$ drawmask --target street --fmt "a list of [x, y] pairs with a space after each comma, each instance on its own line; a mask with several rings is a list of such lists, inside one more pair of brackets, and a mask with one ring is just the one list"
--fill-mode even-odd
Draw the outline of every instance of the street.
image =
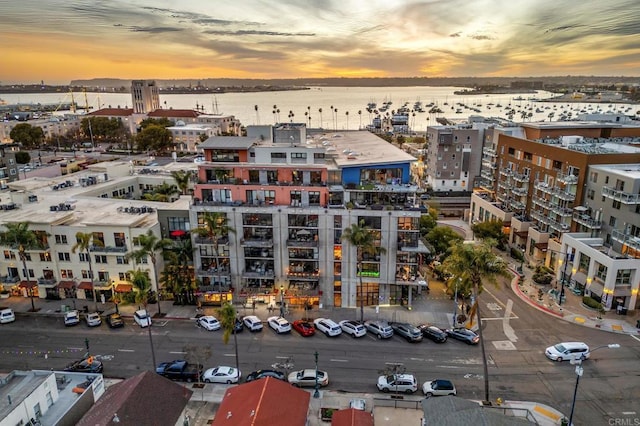
[[[584, 363], [584, 373], [579, 386], [575, 416], [576, 424], [606, 424], [607, 418], [623, 418], [634, 412], [640, 393], [637, 383], [640, 372], [640, 342], [631, 336], [609, 333], [570, 324], [530, 308], [507, 288], [490, 286], [482, 296], [483, 328], [489, 362], [491, 399], [536, 401], [552, 406], [565, 413], [570, 412], [576, 376], [572, 365], [567, 362], [559, 363], [548, 360], [543, 353], [547, 346], [563, 341], [586, 341], [592, 348], [616, 342], [622, 346], [617, 350], [601, 349]], [[294, 365], [292, 369], [314, 368], [314, 351], [319, 353], [319, 369], [326, 370], [330, 377], [329, 389], [353, 392], [376, 392], [375, 383], [380, 371], [391, 364], [400, 363], [422, 383], [435, 378], [450, 379], [455, 383], [461, 398], [484, 400], [481, 351], [479, 346], [470, 346], [452, 339], [441, 345], [428, 340], [412, 344], [397, 336], [387, 340], [378, 340], [370, 334], [357, 340], [345, 335], [331, 339], [320, 333], [305, 339], [294, 331], [286, 335], [277, 335], [266, 326], [262, 332], [252, 334], [246, 330], [238, 335], [240, 366], [244, 376], [256, 369], [268, 368], [292, 355]], [[71, 361], [81, 358], [85, 352], [85, 337], [89, 340], [90, 352], [103, 358], [106, 377], [130, 377], [152, 366], [147, 330], [139, 328], [128, 318], [124, 328], [112, 330], [105, 325], [91, 329], [82, 324], [72, 328], [64, 328], [61, 318], [42, 316], [21, 316], [17, 321], [0, 327], [1, 352], [0, 369], [4, 371], [15, 369], [61, 369]], [[232, 337], [228, 345], [223, 344], [221, 331], [209, 332], [197, 327], [193, 320], [167, 320], [157, 319], [152, 329], [156, 360], [160, 362], [184, 357], [183, 349], [188, 345], [210, 346], [212, 357], [204, 362], [205, 367], [236, 364]]]

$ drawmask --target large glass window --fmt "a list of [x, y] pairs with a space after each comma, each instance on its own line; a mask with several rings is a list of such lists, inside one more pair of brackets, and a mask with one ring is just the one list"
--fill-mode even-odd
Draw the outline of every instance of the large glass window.
[[631, 283], [631, 278], [632, 272], [630, 269], [626, 269], [622, 270], [622, 269], [617, 271], [616, 280], [616, 285], [630, 285]]
[[578, 270], [586, 274], [588, 270], [589, 266], [591, 260], [589, 256], [588, 256], [583, 253], [581, 253], [578, 268]]

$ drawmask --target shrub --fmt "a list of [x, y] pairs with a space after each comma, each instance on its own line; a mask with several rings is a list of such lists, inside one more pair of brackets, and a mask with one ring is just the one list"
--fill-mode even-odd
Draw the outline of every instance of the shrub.
[[525, 259], [524, 260], [524, 255], [521, 250], [518, 249], [514, 247], [512, 247], [510, 253], [511, 257], [519, 261], [523, 262]]
[[588, 296], [584, 296], [582, 301], [584, 305], [588, 306], [588, 307], [598, 311], [600, 312], [604, 310], [603, 309], [602, 304], [598, 302], [594, 299]]
[[535, 273], [532, 278], [534, 282], [538, 283], [536, 284], [546, 285], [550, 284], [553, 279], [553, 276], [545, 273]]

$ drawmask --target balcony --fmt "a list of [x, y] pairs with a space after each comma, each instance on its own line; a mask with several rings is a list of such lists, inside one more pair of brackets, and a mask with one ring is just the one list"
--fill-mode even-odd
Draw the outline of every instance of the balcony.
[[58, 281], [54, 278], [45, 278], [41, 277], [37, 279], [37, 284], [39, 285], [48, 286], [52, 286], [56, 284], [57, 282]]
[[500, 175], [506, 176], [510, 176], [513, 174], [513, 170], [509, 168], [503, 168], [499, 170]]
[[293, 248], [297, 247], [308, 248], [318, 247], [318, 241], [316, 240], [304, 240], [290, 239], [286, 241], [287, 247], [291, 247]]
[[550, 219], [547, 215], [542, 212], [538, 210], [531, 210], [530, 215], [532, 218], [538, 221], [547, 225], [549, 225], [550, 221]]
[[230, 276], [230, 269], [228, 268], [221, 268], [219, 271], [218, 268], [212, 267], [208, 268], [200, 269], [197, 270], [197, 275], [202, 276]]
[[125, 246], [99, 246], [93, 245], [89, 247], [89, 251], [91, 252], [108, 253], [126, 253], [127, 251], [127, 247]]
[[508, 189], [512, 188], [513, 185], [507, 181], [505, 180], [501, 180], [498, 182], [498, 186], [499, 188]]
[[548, 220], [548, 225], [553, 229], [559, 232], [560, 233], [568, 232], [570, 229], [570, 224], [559, 222], [555, 220], [551, 219]]
[[529, 181], [529, 175], [517, 173], [513, 173], [513, 176], [512, 176], [515, 181], [522, 183], [528, 183]]
[[[204, 237], [198, 236], [194, 239], [196, 244], [209, 245], [213, 245], [214, 243], [214, 237]], [[217, 240], [217, 244], [220, 245], [227, 245], [229, 242], [229, 238], [225, 236], [226, 237], [218, 237]]]
[[240, 242], [241, 246], [250, 247], [273, 247], [273, 239], [271, 238], [263, 238], [255, 237], [253, 238], [243, 238]]
[[566, 201], [573, 202], [575, 199], [575, 194], [564, 190], [557, 187], [548, 185], [544, 182], [535, 182], [535, 188], [543, 192], [554, 196]]
[[262, 269], [257, 269], [254, 271], [248, 270], [250, 271], [244, 270], [242, 273], [242, 277], [245, 278], [258, 278], [273, 279], [275, 276], [274, 271], [271, 269], [266, 270]]
[[640, 194], [634, 194], [625, 192], [608, 187], [604, 186], [602, 189], [602, 195], [615, 201], [619, 201], [623, 204], [640, 204]]
[[578, 180], [578, 176], [576, 176], [572, 174], [558, 173], [556, 176], [556, 180], [563, 183], [567, 185], [570, 185], [577, 184]]
[[0, 276], [0, 282], [7, 284], [14, 284], [19, 282], [20, 281], [20, 277], [16, 276]]
[[519, 196], [526, 196], [528, 193], [528, 189], [525, 185], [525, 187], [521, 187], [513, 188], [512, 191], [515, 194]]
[[562, 217], [567, 217], [572, 216], [573, 212], [573, 210], [571, 209], [552, 204], [551, 207], [551, 211]]
[[601, 229], [602, 225], [602, 221], [598, 221], [592, 218], [586, 214], [581, 214], [577, 212], [573, 212], [573, 221], [588, 228], [593, 229]]
[[480, 172], [481, 176], [482, 177], [488, 180], [493, 181], [494, 179], [494, 171], [490, 169], [484, 168], [482, 168], [481, 173]]
[[303, 280], [318, 280], [320, 276], [320, 275], [318, 271], [310, 272], [296, 272], [288, 271], [286, 275], [288, 279]]
[[611, 238], [616, 241], [620, 243], [636, 250], [640, 250], [640, 237], [636, 237], [629, 235], [623, 230], [613, 229], [611, 233]]
[[519, 201], [515, 200], [510, 200], [507, 202], [510, 207], [511, 207], [512, 210], [519, 211], [523, 210], [525, 208], [525, 204]]
[[495, 157], [497, 156], [495, 149], [487, 147], [485, 147], [482, 149], [482, 153], [488, 156]]

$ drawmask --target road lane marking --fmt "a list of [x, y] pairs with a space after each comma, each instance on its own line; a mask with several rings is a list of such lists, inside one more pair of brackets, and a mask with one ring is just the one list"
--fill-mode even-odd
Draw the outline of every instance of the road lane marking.
[[168, 353], [173, 354], [184, 354], [187, 352], [181, 351], [171, 351]]
[[637, 337], [632, 334], [628, 334], [629, 336], [638, 341], [640, 341], [640, 338]]
[[87, 349], [83, 347], [68, 347], [67, 349], [71, 350], [75, 350], [77, 351]]
[[622, 414], [625, 415], [634, 415], [637, 413], [634, 411], [623, 411]]
[[231, 354], [227, 353], [225, 354], [223, 354], [223, 356], [228, 357], [235, 357], [235, 354]]
[[291, 357], [283, 356], [276, 356], [276, 359], [288, 359]]
[[[518, 339], [516, 335], [515, 330], [511, 327], [509, 323], [512, 309], [513, 305], [513, 299], [508, 299], [503, 320], [503, 330], [505, 335], [509, 341], [515, 343]], [[515, 349], [515, 347], [512, 348]]]
[[118, 349], [119, 352], [135, 352], [135, 350], [127, 349]]
[[330, 361], [335, 362], [348, 362], [348, 360], [342, 359], [330, 359]]
[[417, 361], [424, 361], [424, 359], [422, 358], [410, 358], [410, 360]]
[[455, 369], [464, 368], [460, 366], [455, 366], [441, 365], [436, 366], [439, 368], [444, 368]]

